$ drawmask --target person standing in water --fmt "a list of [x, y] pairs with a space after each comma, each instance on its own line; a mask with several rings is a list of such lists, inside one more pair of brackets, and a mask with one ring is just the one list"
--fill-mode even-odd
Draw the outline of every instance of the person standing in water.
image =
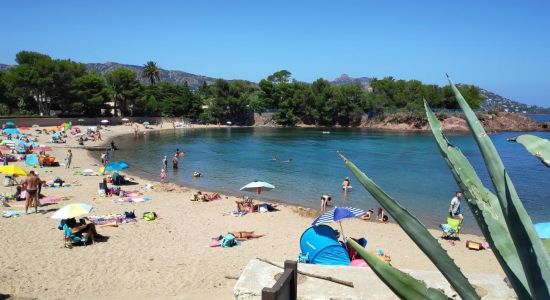
[[342, 189], [345, 193], [346, 192], [351, 188], [351, 186], [350, 182], [349, 177], [345, 177], [344, 181], [342, 183]]
[[173, 167], [173, 169], [178, 169], [178, 156], [176, 155], [174, 155], [172, 159]]
[[168, 166], [168, 161], [167, 156], [164, 156], [163, 161], [162, 159], [163, 169], [166, 170]]

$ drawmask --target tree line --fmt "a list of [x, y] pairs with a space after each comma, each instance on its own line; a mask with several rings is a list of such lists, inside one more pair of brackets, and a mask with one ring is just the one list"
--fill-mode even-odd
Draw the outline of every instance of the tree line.
[[[146, 116], [187, 117], [203, 123], [223, 123], [230, 121], [234, 124], [249, 125], [253, 123], [253, 112], [274, 110], [276, 123], [292, 126], [300, 123], [325, 126], [356, 126], [364, 114], [379, 115], [385, 112], [398, 110], [421, 111], [424, 98], [434, 108], [457, 109], [450, 87], [424, 84], [417, 80], [397, 80], [391, 77], [370, 81], [370, 89], [366, 89], [358, 82], [341, 85], [333, 85], [322, 77], [311, 84], [293, 80], [289, 71], [283, 70], [271, 74], [257, 84], [242, 80], [230, 81], [219, 79], [212, 84], [203, 83], [194, 91], [187, 84], [179, 85], [161, 80], [160, 68], [152, 61], [146, 63], [141, 74], [147, 83], [141, 83], [135, 71], [125, 68], [119, 68], [103, 75], [85, 70], [87, 65], [66, 59], [53, 59], [47, 55], [35, 52], [21, 51], [16, 56], [17, 65], [0, 73], [0, 115], [49, 115], [54, 111], [63, 116]], [[459, 88], [471, 106], [477, 108], [482, 100], [478, 86], [463, 86]]]

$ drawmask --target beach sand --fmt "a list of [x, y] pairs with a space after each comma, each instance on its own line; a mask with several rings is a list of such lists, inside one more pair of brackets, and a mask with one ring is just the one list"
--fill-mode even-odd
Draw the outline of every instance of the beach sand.
[[[225, 277], [237, 277], [250, 259], [258, 257], [280, 262], [289, 259], [295, 260], [300, 251], [299, 242], [301, 233], [310, 226], [317, 212], [295, 206], [278, 204], [278, 212], [248, 214], [242, 217], [234, 217], [229, 213], [235, 209], [235, 197], [223, 196], [221, 201], [207, 202], [192, 202], [194, 190], [172, 184], [162, 184], [135, 177], [139, 185], [122, 187], [126, 190], [139, 190], [153, 200], [142, 203], [113, 203], [114, 197], [98, 197], [98, 185], [102, 176], [73, 176], [74, 171], [89, 169], [98, 170], [97, 161], [101, 152], [91, 152], [73, 147], [73, 167], [67, 170], [64, 166], [36, 169], [43, 180], [59, 177], [69, 183], [76, 181], [81, 185], [61, 188], [44, 188], [42, 193], [50, 197], [68, 197], [67, 201], [41, 207], [46, 212], [42, 214], [0, 219], [0, 262], [0, 294], [45, 299], [64, 299], [68, 298], [91, 299], [105, 298], [114, 299], [130, 298], [143, 299], [233, 299], [233, 287], [236, 281]], [[77, 202], [91, 204], [94, 208], [92, 213], [97, 215], [135, 210], [137, 217], [148, 211], [155, 211], [160, 218], [149, 222], [142, 219], [133, 224], [124, 224], [117, 227], [98, 227], [98, 232], [109, 237], [108, 241], [84, 247], [63, 248], [62, 231], [57, 229], [58, 220], [49, 219], [54, 210], [67, 204]], [[355, 219], [343, 221], [346, 236], [368, 238], [367, 249], [382, 249], [391, 256], [393, 267], [422, 270], [437, 270], [434, 266], [397, 224], [383, 224]], [[466, 240], [484, 241], [483, 237], [461, 234], [461, 240], [452, 246], [447, 240], [438, 239], [463, 272], [497, 274], [504, 275], [492, 252], [468, 250], [465, 246]], [[250, 240], [231, 248], [211, 248], [212, 238], [228, 232], [228, 231], [251, 230], [267, 236], [258, 239]], [[54, 148], [51, 152], [62, 163], [68, 146], [76, 146], [76, 141], [70, 137], [67, 144], [49, 144], [47, 136], [41, 135], [38, 142]], [[120, 134], [132, 134], [129, 126], [112, 126], [102, 133], [103, 140], [107, 141]], [[23, 209], [25, 203], [11, 201], [9, 210]], [[14, 193], [15, 187], [2, 187], [0, 193]], [[156, 187], [152, 190], [143, 189], [148, 182]], [[440, 238], [440, 231], [431, 230], [434, 237]], [[22, 161], [15, 165], [24, 166]]]

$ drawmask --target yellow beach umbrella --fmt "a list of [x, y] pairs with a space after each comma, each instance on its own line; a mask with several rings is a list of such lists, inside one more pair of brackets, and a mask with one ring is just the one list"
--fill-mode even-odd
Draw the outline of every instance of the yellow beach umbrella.
[[88, 214], [92, 209], [93, 208], [91, 205], [79, 203], [73, 203], [75, 204], [70, 204], [63, 207], [55, 212], [50, 218], [55, 219], [64, 219], [75, 218], [84, 215]]
[[28, 174], [25, 170], [18, 166], [13, 165], [10, 165], [6, 166], [1, 166], [0, 169], [0, 173], [3, 174], [17, 177], [18, 176], [28, 176]]

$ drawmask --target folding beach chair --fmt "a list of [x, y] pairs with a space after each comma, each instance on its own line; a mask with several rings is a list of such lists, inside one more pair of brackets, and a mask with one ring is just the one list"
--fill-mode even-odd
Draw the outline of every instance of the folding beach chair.
[[447, 220], [447, 224], [441, 224], [440, 227], [442, 229], [443, 233], [442, 237], [445, 238], [455, 238], [459, 239], [460, 229], [460, 219], [453, 218], [448, 216]]
[[68, 225], [67, 224], [63, 224], [64, 242], [64, 246], [68, 248], [70, 248], [74, 245], [76, 245], [80, 244], [85, 246], [87, 245], [89, 241], [88, 239], [81, 236], [76, 235], [72, 233]]

